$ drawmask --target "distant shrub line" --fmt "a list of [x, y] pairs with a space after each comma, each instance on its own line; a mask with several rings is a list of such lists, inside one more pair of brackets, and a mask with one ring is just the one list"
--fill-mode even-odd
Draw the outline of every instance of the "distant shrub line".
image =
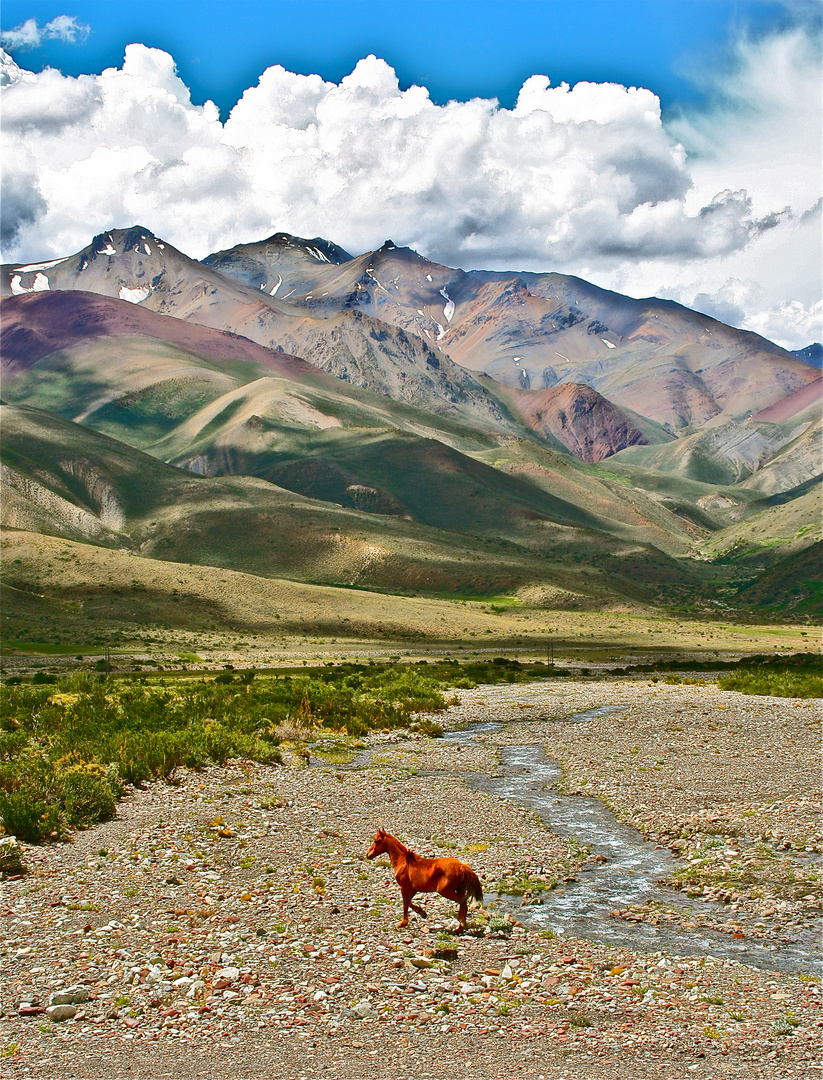
[[788, 671], [800, 674], [819, 675], [823, 674], [823, 657], [814, 653], [796, 653], [785, 655], [754, 655], [733, 661], [709, 660], [661, 660], [645, 665], [636, 665], [612, 669], [610, 673], [616, 675], [641, 674], [663, 672], [715, 672], [719, 671], [736, 672], [752, 670], [779, 671]]

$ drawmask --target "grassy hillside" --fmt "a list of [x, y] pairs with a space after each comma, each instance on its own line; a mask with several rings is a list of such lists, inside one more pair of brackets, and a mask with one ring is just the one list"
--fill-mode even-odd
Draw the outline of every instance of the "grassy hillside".
[[[445, 595], [491, 595], [541, 583], [566, 593], [566, 605], [581, 606], [651, 600], [658, 586], [654, 578], [638, 581], [632, 567], [623, 566], [626, 557], [657, 562], [666, 558], [653, 548], [625, 544], [603, 532], [584, 528], [585, 516], [572, 505], [567, 512], [577, 516], [581, 526], [554, 523], [545, 511], [567, 505], [531, 486], [436, 443], [407, 437], [406, 443], [376, 435], [371, 467], [399, 477], [420, 448], [432, 456], [418, 458], [417, 487], [410, 483], [407, 500], [425, 521], [398, 514], [374, 513], [302, 496], [255, 477], [200, 477], [166, 465], [123, 443], [32, 408], [3, 405], [4, 525], [124, 548], [143, 556], [232, 569], [265, 576]], [[440, 527], [437, 515], [453, 527]]]
[[823, 542], [818, 541], [807, 548], [793, 552], [758, 575], [756, 579], [739, 590], [737, 601], [748, 606], [791, 614], [795, 616], [808, 615], [818, 618], [823, 607], [823, 580], [820, 575], [823, 562]]
[[801, 626], [782, 626], [770, 616], [767, 624], [740, 625], [728, 620], [675, 617], [648, 609], [565, 611], [510, 597], [496, 595], [459, 600], [432, 599], [307, 584], [224, 569], [171, 562], [31, 532], [5, 530], [2, 552], [2, 633], [4, 657], [42, 655], [46, 667], [59, 661], [59, 653], [96, 658], [107, 642], [117, 650], [113, 664], [120, 670], [140, 663], [139, 656], [176, 654], [178, 663], [194, 663], [195, 654], [246, 664], [277, 661], [285, 656], [331, 658], [397, 650], [439, 654], [451, 650], [503, 650], [545, 658], [547, 643], [554, 642], [557, 657], [578, 657], [578, 663], [648, 662], [660, 653], [720, 657], [808, 648], [808, 630]]
[[[352, 386], [282, 352], [104, 297], [64, 294], [17, 297], [4, 324], [4, 396], [17, 404], [2, 406], [3, 526], [121, 550], [159, 563], [207, 567], [265, 578], [440, 597], [512, 596], [547, 611], [604, 610], [664, 605], [697, 614], [719, 603], [743, 612], [766, 601], [747, 589], [755, 577], [821, 538], [821, 486], [811, 475], [817, 463], [814, 405], [801, 395], [797, 407], [747, 424], [725, 424], [687, 437], [635, 448], [590, 465], [537, 437], [509, 408], [518, 391], [499, 392], [497, 419], [480, 422], [456, 409], [446, 416]], [[808, 563], [789, 559], [779, 579], [788, 614], [815, 615], [815, 594], [805, 586]], [[13, 574], [6, 577], [13, 610], [25, 625], [55, 581], [21, 586]], [[171, 623], [217, 629], [230, 617], [215, 600], [195, 610], [179, 598]], [[124, 595], [117, 578], [82, 602], [82, 618], [115, 619]], [[128, 598], [135, 619], [154, 620], [167, 594], [147, 586]]]

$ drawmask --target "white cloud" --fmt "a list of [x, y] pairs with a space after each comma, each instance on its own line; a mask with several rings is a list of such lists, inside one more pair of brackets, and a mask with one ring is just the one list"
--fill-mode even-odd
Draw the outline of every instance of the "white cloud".
[[71, 44], [82, 44], [87, 38], [90, 32], [90, 27], [82, 23], [74, 16], [60, 15], [41, 27], [35, 18], [30, 18], [20, 25], [8, 31], [0, 31], [0, 43], [5, 49], [26, 50], [39, 47], [44, 40], [58, 40]]
[[[141, 45], [128, 45], [123, 67], [71, 80], [49, 69], [37, 76], [6, 65], [2, 123], [11, 198], [3, 228], [6, 258], [45, 258], [78, 249], [103, 228], [141, 223], [195, 257], [279, 230], [327, 237], [359, 253], [390, 237], [450, 266], [564, 270], [637, 295], [665, 291], [689, 302], [703, 292], [706, 304], [730, 305], [729, 278], [745, 283], [732, 306], [743, 322], [780, 310], [766, 327], [790, 324], [795, 302], [810, 311], [818, 297], [807, 281], [804, 292], [756, 292], [761, 275], [750, 270], [753, 252], [769, 251], [773, 278], [775, 239], [802, 235], [807, 248], [813, 231], [801, 219], [813, 202], [806, 148], [815, 108], [798, 109], [800, 134], [791, 129], [789, 100], [808, 79], [808, 56], [785, 36], [780, 43], [741, 54], [737, 72], [718, 89], [716, 108], [666, 128], [654, 93], [641, 88], [589, 83], [553, 87], [544, 75], [529, 78], [512, 110], [482, 99], [436, 106], [421, 86], [402, 91], [392, 67], [372, 55], [338, 84], [272, 67], [246, 91], [223, 126], [213, 103], [195, 107], [170, 55]], [[781, 130], [803, 179], [775, 188], [763, 163], [776, 158]], [[771, 95], [758, 65], [780, 61], [785, 76]], [[758, 130], [767, 133], [767, 155], [753, 153]], [[796, 263], [783, 274], [787, 289], [798, 276]]]
[[640, 259], [612, 266], [597, 264], [577, 265], [577, 271], [601, 284], [640, 296], [655, 294], [672, 298], [795, 349], [823, 338], [820, 298], [823, 261], [823, 234], [821, 230], [821, 180], [823, 176], [823, 112], [820, 105], [823, 86], [819, 35], [814, 28], [795, 27], [781, 33], [738, 43], [732, 66], [718, 71], [709, 87], [708, 106], [690, 115], [680, 114], [666, 125], [687, 149], [687, 165], [693, 185], [685, 200], [689, 210], [702, 205], [722, 183], [746, 189], [755, 226], [750, 242], [739, 249], [674, 266], [669, 260]]

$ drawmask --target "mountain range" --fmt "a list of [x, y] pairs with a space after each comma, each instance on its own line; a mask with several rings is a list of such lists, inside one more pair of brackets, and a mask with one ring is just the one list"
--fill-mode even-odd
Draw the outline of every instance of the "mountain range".
[[[821, 377], [812, 347], [807, 358], [669, 301], [632, 299], [563, 275], [466, 271], [441, 266], [391, 242], [358, 257], [323, 239], [306, 240], [281, 233], [195, 261], [140, 226], [105, 233], [66, 259], [2, 268], [3, 525], [131, 550], [146, 557], [239, 569], [264, 576], [430, 594], [473, 595], [513, 591], [564, 607], [633, 604], [755, 603], [798, 612], [812, 610], [815, 588], [807, 587], [810, 545], [820, 540]], [[757, 576], [768, 572], [784, 591], [756, 589]]]

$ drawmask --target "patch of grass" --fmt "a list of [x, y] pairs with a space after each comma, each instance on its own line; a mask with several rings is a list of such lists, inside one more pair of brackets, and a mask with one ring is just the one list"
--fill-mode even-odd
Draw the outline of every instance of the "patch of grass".
[[0, 874], [11, 875], [17, 875], [25, 872], [26, 868], [22, 860], [22, 854], [15, 836], [9, 836], [0, 839]]
[[105, 647], [72, 644], [74, 645], [64, 645], [46, 642], [3, 640], [3, 651], [11, 653], [40, 654], [46, 655], [67, 656], [75, 654], [80, 646], [85, 655], [95, 655], [105, 652]]
[[793, 1035], [796, 1028], [800, 1026], [801, 1022], [792, 1012], [787, 1012], [785, 1016], [779, 1020], [775, 1022], [774, 1027], [775, 1034], [780, 1035]]
[[774, 658], [769, 662], [753, 663], [718, 679], [720, 689], [732, 690], [751, 695], [803, 698], [823, 698], [823, 658], [812, 654], [797, 654], [789, 664], [782, 658]]
[[492, 916], [489, 921], [488, 926], [489, 933], [501, 935], [507, 937], [513, 932], [513, 927], [511, 923], [503, 917], [497, 916]]
[[429, 836], [429, 841], [439, 848], [449, 850], [456, 850], [457, 846], [455, 842], [440, 836], [434, 835]]
[[537, 894], [551, 890], [557, 884], [554, 876], [549, 877], [541, 875], [530, 875], [525, 873], [517, 875], [507, 875], [500, 879], [495, 890], [500, 894], [505, 894], [517, 896], [527, 896]]
[[570, 1026], [578, 1029], [587, 1028], [593, 1026], [593, 1021], [584, 1012], [575, 1012], [570, 1014], [569, 1019]]

